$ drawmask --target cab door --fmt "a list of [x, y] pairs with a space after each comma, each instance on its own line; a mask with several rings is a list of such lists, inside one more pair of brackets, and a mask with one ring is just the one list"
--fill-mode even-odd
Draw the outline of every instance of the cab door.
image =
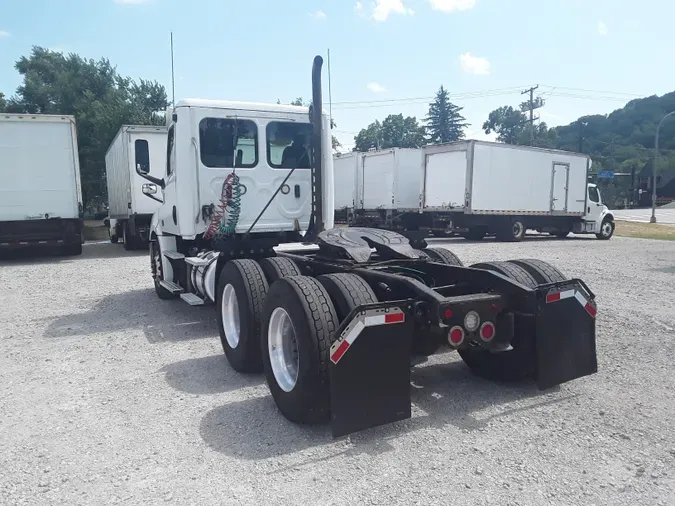
[[175, 133], [176, 124], [172, 124], [168, 130], [167, 139], [166, 154], [165, 177], [164, 175], [165, 186], [163, 190], [163, 203], [159, 208], [158, 214], [159, 222], [163, 232], [178, 235], [179, 229], [177, 218], [176, 195], [176, 156]]
[[587, 191], [588, 193], [586, 213], [584, 220], [594, 224], [594, 232], [599, 231], [600, 219], [605, 207], [602, 202], [599, 190], [596, 185], [588, 185]]

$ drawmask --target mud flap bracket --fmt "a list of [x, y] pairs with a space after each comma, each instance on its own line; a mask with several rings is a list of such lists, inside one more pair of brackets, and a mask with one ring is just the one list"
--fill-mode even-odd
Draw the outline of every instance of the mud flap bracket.
[[363, 305], [353, 310], [337, 331], [338, 338], [332, 346], [330, 352], [330, 372], [331, 420], [333, 437], [338, 437], [369, 428], [409, 418], [411, 414], [410, 379], [410, 354], [414, 324], [409, 301], [392, 302]]

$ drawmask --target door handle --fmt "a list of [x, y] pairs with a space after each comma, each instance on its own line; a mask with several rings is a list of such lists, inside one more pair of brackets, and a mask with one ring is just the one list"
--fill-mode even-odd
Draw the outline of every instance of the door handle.
[[589, 205], [587, 212], [588, 213], [592, 212], [591, 211], [590, 207]]

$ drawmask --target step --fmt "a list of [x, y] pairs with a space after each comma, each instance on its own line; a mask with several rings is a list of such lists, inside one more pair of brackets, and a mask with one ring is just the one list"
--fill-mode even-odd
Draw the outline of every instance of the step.
[[208, 265], [209, 261], [201, 257], [186, 257], [185, 259], [185, 263], [194, 266], [203, 266]]
[[164, 256], [170, 259], [175, 260], [180, 260], [185, 258], [185, 257], [182, 253], [175, 251], [167, 251], [163, 252]]
[[161, 280], [159, 283], [160, 285], [172, 294], [178, 294], [183, 292], [183, 288], [179, 285], [173, 282], [164, 280]]
[[180, 296], [182, 300], [192, 306], [197, 306], [204, 305], [205, 303], [203, 299], [196, 295], [191, 293], [182, 293]]

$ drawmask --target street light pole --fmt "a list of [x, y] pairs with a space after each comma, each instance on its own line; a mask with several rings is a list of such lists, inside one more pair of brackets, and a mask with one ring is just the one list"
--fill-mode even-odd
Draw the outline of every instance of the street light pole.
[[650, 219], [650, 223], [656, 223], [655, 208], [656, 210], [656, 186], [657, 172], [658, 152], [658, 148], [659, 132], [664, 120], [675, 113], [675, 111], [672, 111], [664, 116], [661, 120], [657, 127], [655, 139], [654, 158], [653, 172], [652, 191], [652, 214]]

